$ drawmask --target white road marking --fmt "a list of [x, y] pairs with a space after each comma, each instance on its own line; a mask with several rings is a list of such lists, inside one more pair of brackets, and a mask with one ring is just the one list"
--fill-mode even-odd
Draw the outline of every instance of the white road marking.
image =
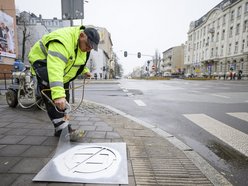
[[222, 95], [216, 94], [212, 94], [210, 95], [223, 98], [228, 98], [226, 99], [230, 98], [230, 97]]
[[139, 106], [146, 106], [146, 105], [143, 101], [139, 100], [134, 100], [135, 103]]
[[240, 119], [248, 122], [248, 113], [246, 112], [237, 112], [233, 113], [226, 113], [232, 116]]
[[133, 94], [131, 93], [127, 93], [127, 96], [133, 96]]
[[194, 90], [190, 90], [191, 93], [199, 93], [201, 91]]
[[232, 147], [246, 156], [248, 156], [248, 135], [244, 133], [221, 122], [204, 114], [184, 114], [185, 117], [211, 134], [215, 136]]

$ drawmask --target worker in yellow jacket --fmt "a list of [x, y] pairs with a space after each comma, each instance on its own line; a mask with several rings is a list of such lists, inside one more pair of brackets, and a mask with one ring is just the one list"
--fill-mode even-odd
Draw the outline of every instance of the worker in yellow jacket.
[[[32, 70], [35, 73], [38, 83], [39, 90], [48, 89], [52, 91], [46, 91], [45, 94], [51, 98], [56, 106], [60, 111], [64, 111], [66, 106], [66, 101], [69, 101], [69, 91], [64, 89], [69, 88], [69, 83], [75, 79], [80, 74], [90, 75], [89, 69], [85, 66], [90, 54], [90, 51], [93, 49], [97, 51], [100, 38], [97, 30], [92, 28], [79, 27], [68, 27], [59, 29], [43, 36], [42, 39], [35, 43], [31, 49], [28, 57], [31, 64]], [[62, 112], [58, 112], [52, 104], [43, 96], [47, 111], [48, 114], [55, 127], [55, 136], [60, 136], [62, 130], [66, 127], [68, 127], [69, 132], [73, 131], [69, 123], [65, 118], [65, 114]]]

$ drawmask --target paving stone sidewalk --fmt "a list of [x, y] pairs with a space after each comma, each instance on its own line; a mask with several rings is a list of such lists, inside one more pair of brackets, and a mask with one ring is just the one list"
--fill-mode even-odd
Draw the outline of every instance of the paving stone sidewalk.
[[[131, 119], [103, 106], [89, 102], [85, 102], [80, 108], [72, 114], [70, 120], [74, 128], [82, 128], [88, 132], [82, 142], [85, 143], [124, 142], [127, 144], [128, 176], [130, 186], [171, 185], [232, 185], [220, 175], [214, 175], [219, 179], [212, 179], [200, 170], [199, 165], [197, 167], [185, 152], [174, 145], [166, 138], [136, 122]], [[98, 186], [102, 184], [89, 184], [32, 182], [33, 177], [48, 163], [55, 153], [59, 139], [53, 136], [53, 127], [45, 112], [35, 109], [9, 108], [0, 97], [0, 114], [1, 112], [0, 126], [0, 185], [6, 186], [10, 185], [15, 186], [38, 185], [47, 186], [69, 185]]]

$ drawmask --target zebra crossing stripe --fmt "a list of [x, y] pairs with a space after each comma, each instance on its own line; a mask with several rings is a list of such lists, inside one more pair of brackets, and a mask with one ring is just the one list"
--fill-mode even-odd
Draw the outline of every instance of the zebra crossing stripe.
[[146, 104], [141, 100], [134, 100], [135, 103], [139, 106], [146, 106]]
[[240, 119], [245, 121], [248, 122], [248, 113], [246, 112], [237, 112], [233, 113], [227, 113], [227, 114]]
[[241, 153], [248, 157], [248, 135], [238, 130], [227, 125], [204, 114], [184, 114], [185, 117], [208, 132], [213, 135], [215, 136], [235, 149]]

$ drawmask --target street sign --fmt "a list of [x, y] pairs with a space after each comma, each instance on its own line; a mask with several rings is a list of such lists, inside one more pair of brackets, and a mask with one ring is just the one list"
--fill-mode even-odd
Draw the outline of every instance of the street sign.
[[62, 19], [65, 20], [80, 19], [84, 19], [84, 0], [61, 0], [62, 10]]

